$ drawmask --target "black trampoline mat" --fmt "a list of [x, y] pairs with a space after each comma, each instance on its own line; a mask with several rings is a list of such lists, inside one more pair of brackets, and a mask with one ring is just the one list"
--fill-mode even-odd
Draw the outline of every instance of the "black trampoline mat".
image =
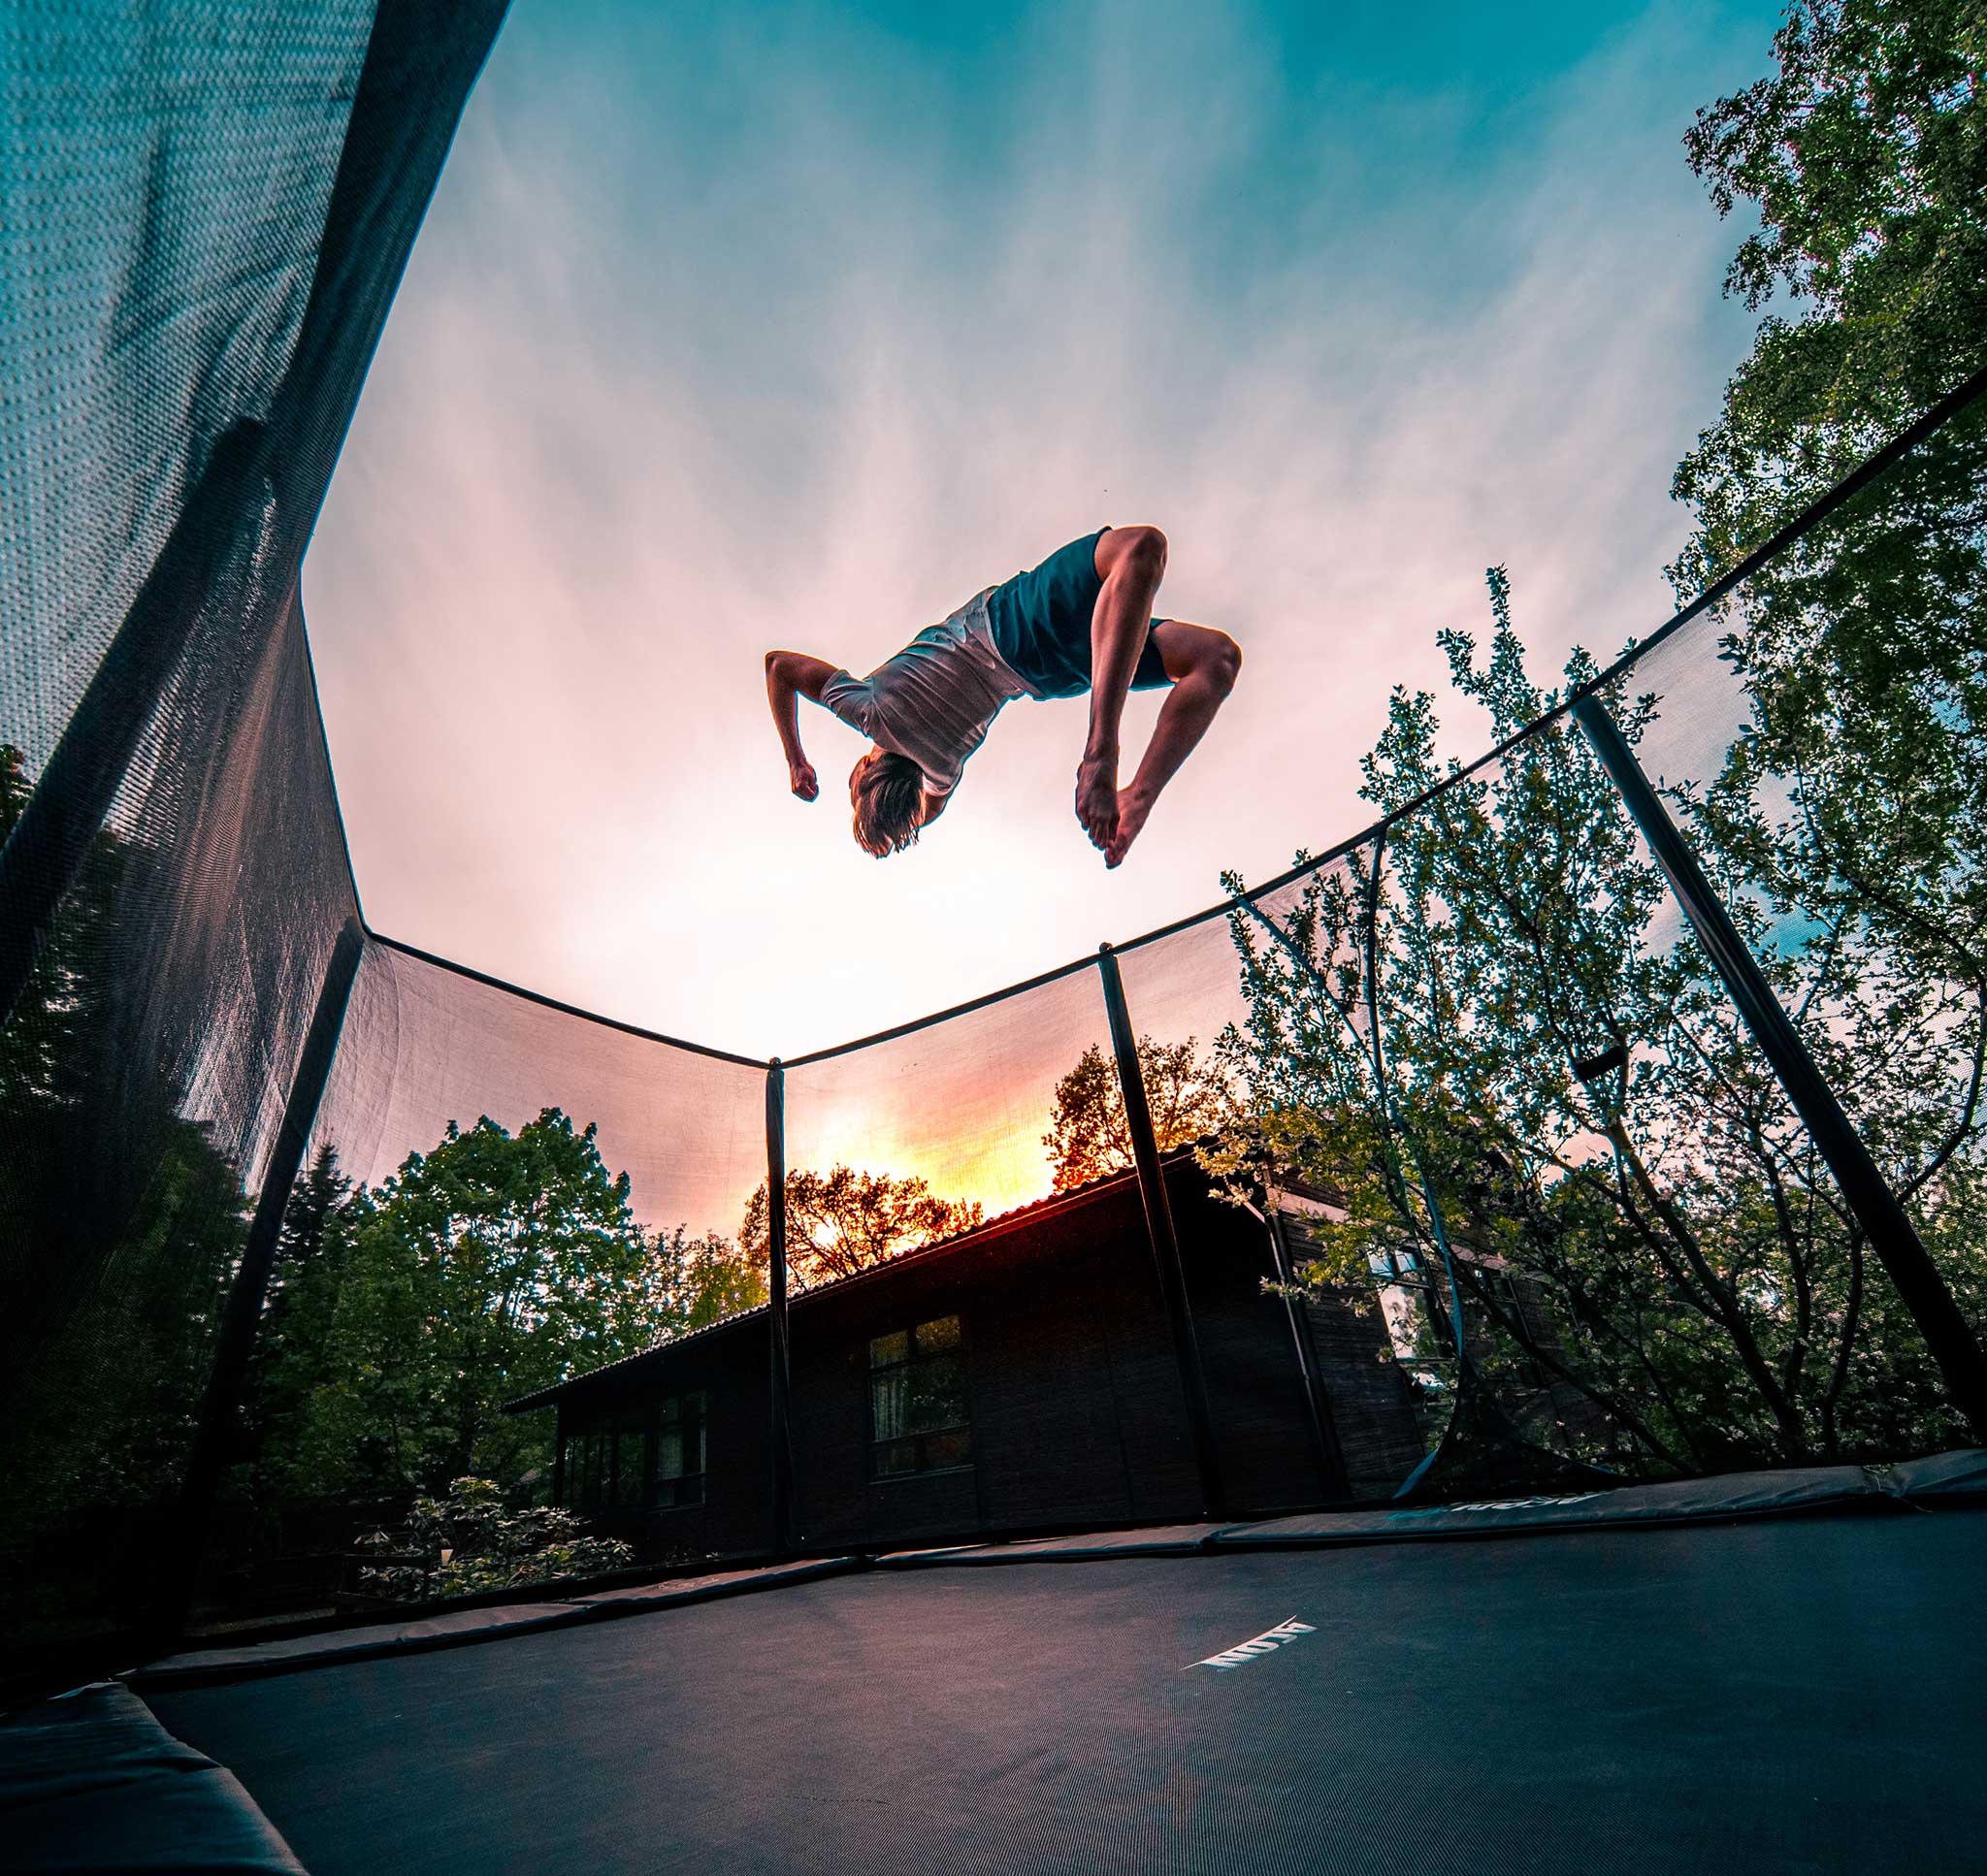
[[[918, 1871], [1731, 1872], [1987, 1870], [1987, 1730], [1978, 1610], [1987, 1602], [1987, 1517], [1951, 1511], [1343, 1549], [873, 1571], [574, 1629], [151, 1697], [164, 1724], [236, 1772], [315, 1876], [541, 1871]], [[1313, 1628], [1228, 1669], [1189, 1666], [1295, 1618]]]

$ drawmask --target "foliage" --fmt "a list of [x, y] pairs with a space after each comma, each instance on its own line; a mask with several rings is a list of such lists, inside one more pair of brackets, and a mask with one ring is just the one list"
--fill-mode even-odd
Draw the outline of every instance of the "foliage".
[[[1344, 1194], [1347, 1217], [1326, 1229], [1314, 1281], [1344, 1280], [1362, 1271], [1418, 1292], [1431, 1324], [1460, 1291], [1473, 1361], [1533, 1438], [1610, 1462], [1661, 1470], [1923, 1448], [1960, 1433], [1923, 1350], [1871, 1262], [1863, 1236], [1694, 943], [1679, 933], [1662, 884], [1580, 736], [1561, 721], [1533, 733], [1497, 765], [1464, 777], [1438, 761], [1434, 698], [1395, 692], [1385, 733], [1367, 760], [1365, 792], [1387, 811], [1448, 785], [1387, 830], [1384, 857], [1369, 849], [1314, 875], [1279, 939], [1239, 910], [1232, 921], [1251, 1016], [1220, 1045], [1250, 1118], [1231, 1126], [1210, 1163], [1229, 1177], [1297, 1176]], [[1836, 1083], [1855, 1097], [1975, 1313], [1986, 1291], [1976, 1073], [1950, 1064], [1978, 1062], [1978, 1010], [1911, 976], [1872, 921], [1783, 926], [1776, 895], [1809, 877], [1784, 787], [1763, 785], [1761, 743], [1748, 743], [1714, 791], [1678, 790], [1740, 922]], [[1491, 572], [1493, 630], [1485, 658], [1465, 632], [1443, 635], [1456, 691], [1487, 708], [1500, 740], [1536, 720], [1558, 699], [1528, 679], [1501, 570]], [[1650, 696], [1613, 700], [1631, 741], [1651, 735], [1658, 704]], [[1596, 675], [1578, 652], [1566, 670], [1570, 688]], [[1937, 878], [1947, 851], [1918, 855]]]
[[[99, 948], [112, 921], [116, 889], [130, 857], [129, 845], [106, 829], [93, 843], [45, 942], [11, 1019], [0, 1031], [0, 1112], [14, 1128], [33, 1125], [37, 1119], [74, 1107], [81, 1095], [92, 1037], [111, 990], [97, 966]], [[0, 846], [4, 844], [26, 806], [34, 787], [21, 750], [0, 741]], [[15, 1172], [12, 1152], [0, 1164], [0, 1180]]]
[[[1131, 1147], [1115, 1061], [1091, 1044], [1056, 1085], [1051, 1128], [1042, 1140], [1054, 1166], [1053, 1190], [1065, 1191], [1132, 1166]], [[1218, 1072], [1198, 1056], [1195, 1038], [1165, 1046], [1141, 1035], [1135, 1046], [1157, 1147], [1161, 1152], [1192, 1143], [1220, 1126], [1229, 1105], [1229, 1090]]]
[[[1391, 810], [1447, 778], [1450, 786], [1371, 851], [1314, 876], [1281, 941], [1237, 917], [1250, 1021], [1222, 1041], [1252, 1115], [1212, 1158], [1238, 1180], [1294, 1169], [1347, 1196], [1314, 1278], [1397, 1278], [1433, 1326], [1459, 1291], [1472, 1361], [1542, 1439], [1653, 1467], [1919, 1449], [1961, 1433], [1917, 1336], [1771, 1077], [1765, 1074], [1576, 733], [1549, 725], [1486, 771], [1460, 781], [1435, 760], [1435, 701], [1397, 693], [1365, 792]], [[1987, 422], [1956, 419], [1629, 675], [1610, 698], [1814, 1053], [1974, 1321], [1987, 1304], [1981, 1094], [1987, 1056]], [[1818, 0], [1790, 8], [1770, 78], [1701, 112], [1685, 147], [1721, 214], [1751, 202], [1761, 222], [1734, 258], [1726, 289], [1758, 310], [1782, 296], [1674, 485], [1697, 524], [1670, 577], [1690, 598], [1987, 358], [1987, 20], [1958, 0]], [[1445, 635], [1456, 690], [1487, 706], [1502, 739], [1556, 699], [1527, 679], [1501, 573], [1492, 573], [1494, 633], [1483, 663], [1466, 635]], [[1569, 686], [1596, 674], [1576, 655]]]
[[509, 1507], [498, 1484], [486, 1478], [468, 1476], [453, 1479], [444, 1498], [424, 1496], [416, 1500], [403, 1531], [375, 1533], [360, 1548], [379, 1560], [361, 1569], [361, 1585], [375, 1594], [406, 1602], [512, 1589], [609, 1573], [632, 1565], [635, 1553], [626, 1542], [587, 1536], [578, 1518], [557, 1507]]
[[665, 1324], [668, 1335], [686, 1335], [765, 1304], [767, 1299], [764, 1271], [718, 1232], [695, 1238], [680, 1224], [669, 1230], [658, 1229], [651, 1242], [651, 1255], [659, 1266], [654, 1282], [665, 1309]]
[[[837, 1163], [827, 1173], [790, 1169], [785, 1178], [786, 1240], [790, 1272], [800, 1284], [810, 1285], [856, 1274], [928, 1243], [970, 1229], [981, 1222], [985, 1213], [979, 1202], [943, 1199], [931, 1193], [926, 1179], [862, 1171]], [[763, 1181], [751, 1198], [739, 1234], [739, 1250], [761, 1277], [769, 1268], [769, 1221], [766, 1183]]]
[[[593, 1125], [580, 1130], [558, 1109], [547, 1109], [514, 1136], [486, 1117], [466, 1133], [452, 1123], [433, 1153], [412, 1153], [394, 1176], [348, 1201], [331, 1241], [341, 1245], [323, 1264], [337, 1291], [329, 1331], [309, 1360], [322, 1365], [298, 1435], [287, 1453], [273, 1457], [294, 1488], [318, 1492], [433, 1489], [470, 1472], [512, 1482], [550, 1464], [550, 1429], [500, 1413], [502, 1401], [646, 1348], [681, 1325], [684, 1263], [658, 1251], [630, 1211], [627, 1175], [610, 1176], [600, 1156]], [[675, 1234], [668, 1245], [686, 1253], [692, 1242]]]
[[304, 1496], [313, 1481], [296, 1471], [296, 1457], [306, 1438], [313, 1400], [336, 1381], [333, 1332], [352, 1250], [351, 1181], [340, 1171], [335, 1148], [325, 1142], [299, 1180], [286, 1208], [263, 1318], [259, 1328], [246, 1389], [246, 1446], [262, 1458], [260, 1488], [279, 1496]]
[[[117, 979], [132, 937], [118, 922], [126, 889], [143, 886], [149, 857], [139, 843], [107, 826], [92, 840], [0, 1039], [0, 1395], [10, 1438], [9, 1492], [0, 1516], [0, 1629], [71, 1626], [81, 1609], [98, 1619], [124, 1588], [108, 1580], [130, 1511], [170, 1499], [181, 1474], [212, 1356], [215, 1327], [241, 1253], [246, 1220], [239, 1174], [200, 1125], [181, 1116], [166, 1066], [128, 1048], [134, 1002]], [[0, 743], [0, 842], [24, 813], [34, 783], [19, 749]], [[58, 1548], [66, 1558], [59, 1573], [46, 1565]]]
[[[1681, 594], [1697, 591], [1987, 358], [1987, 20], [1970, 0], [1799, 0], [1774, 43], [1778, 70], [1757, 83], [1700, 112], [1684, 143], [1721, 215], [1743, 201], [1757, 206], [1761, 226], [1739, 246], [1725, 289], [1758, 309], [1782, 293], [1802, 315], [1767, 317], [1726, 393], [1722, 414], [1678, 469], [1675, 493], [1697, 509], [1698, 529], [1673, 573]], [[1976, 433], [1950, 437], [1937, 448], [1980, 462]], [[1968, 476], [1970, 507], [1981, 483]]]

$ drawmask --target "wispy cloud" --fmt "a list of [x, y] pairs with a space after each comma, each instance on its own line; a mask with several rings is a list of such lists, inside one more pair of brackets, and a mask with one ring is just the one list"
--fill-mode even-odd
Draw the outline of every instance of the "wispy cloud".
[[[563, 6], [516, 16], [476, 97], [381, 350], [306, 578], [327, 714], [361, 885], [379, 927], [572, 1000], [729, 1048], [795, 1053], [970, 995], [1211, 900], [1223, 865], [1260, 877], [1360, 825], [1356, 760], [1380, 726], [1389, 685], [1437, 683], [1436, 629], [1482, 622], [1482, 568], [1508, 562], [1526, 636], [1553, 663], [1575, 639], [1607, 649], [1668, 610], [1658, 569], [1683, 531], [1666, 483], [1746, 336], [1715, 289], [1730, 242], [1683, 167], [1678, 139], [1693, 106], [1752, 77], [1769, 30], [1682, 10], [1642, 16], [1577, 67], [1534, 84], [1417, 90], [1412, 73], [1352, 77], [1285, 59], [1274, 21], [1249, 8], [1045, 10], [1023, 34], [956, 57], [819, 13], [698, 26]], [[818, 712], [803, 721], [825, 786], [816, 807], [791, 801], [765, 709], [758, 654], [791, 644], [866, 670], [921, 625], [1100, 521], [1159, 523], [1174, 542], [1161, 610], [1228, 627], [1246, 646], [1243, 685], [1121, 873], [1106, 874], [1068, 812], [1082, 706], [1012, 706], [925, 846], [884, 864], [855, 850], [836, 788], [856, 740]]]

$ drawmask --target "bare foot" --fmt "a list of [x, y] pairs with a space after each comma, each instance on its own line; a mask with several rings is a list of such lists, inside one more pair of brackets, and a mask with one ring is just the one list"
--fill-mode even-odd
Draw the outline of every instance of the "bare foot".
[[1115, 867], [1120, 864], [1148, 819], [1153, 805], [1152, 799], [1127, 790], [1120, 792], [1117, 801], [1117, 817], [1115, 833], [1105, 848], [1107, 867]]
[[1116, 835], [1121, 810], [1121, 797], [1117, 790], [1116, 756], [1099, 758], [1086, 757], [1078, 767], [1075, 799], [1075, 814], [1094, 846], [1107, 850]]

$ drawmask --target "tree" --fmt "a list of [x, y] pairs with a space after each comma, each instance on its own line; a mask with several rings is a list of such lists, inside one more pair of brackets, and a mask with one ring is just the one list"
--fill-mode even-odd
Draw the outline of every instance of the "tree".
[[[1966, 0], [1797, 0], [1774, 43], [1777, 72], [1699, 113], [1684, 146], [1721, 215], [1744, 201], [1756, 207], [1761, 226], [1739, 246], [1725, 287], [1756, 310], [1783, 294], [1803, 314], [1764, 318], [1750, 355], [1730, 380], [1721, 416], [1678, 469], [1674, 492], [1698, 509], [1698, 529], [1672, 575], [1684, 593], [1697, 591], [1987, 358], [1987, 20]], [[1977, 429], [1941, 444], [1979, 461]]]
[[[1468, 779], [1434, 760], [1435, 700], [1397, 693], [1365, 792], [1389, 811], [1448, 784], [1371, 852], [1316, 873], [1278, 936], [1235, 920], [1250, 1019], [1222, 1039], [1249, 1112], [1212, 1158], [1236, 1174], [1290, 1165], [1348, 1195], [1315, 1277], [1404, 1278], [1437, 1325], [1455, 1297], [1477, 1365], [1507, 1397], [1552, 1401], [1551, 1419], [1612, 1429], [1611, 1459], [1658, 1468], [1919, 1449], [1962, 1435], [1922, 1344], [1774, 1079], [1766, 1073], [1577, 734], [1554, 723]], [[1747, 941], [1975, 1322], [1987, 1305], [1987, 1147], [1981, 1110], [1987, 1038], [1987, 431], [1978, 407], [1938, 432], [1625, 679], [1608, 700], [1691, 837]], [[1987, 20], [1957, 0], [1818, 0], [1790, 9], [1771, 78], [1700, 113], [1685, 147], [1721, 214], [1748, 200], [1761, 223], [1735, 257], [1726, 289], [1758, 310], [1782, 294], [1796, 312], [1770, 315], [1674, 486], [1697, 524], [1670, 577], [1693, 597], [1987, 357]], [[1466, 633], [1444, 634], [1456, 691], [1488, 706], [1497, 737], [1515, 735], [1557, 698], [1527, 679], [1501, 572], [1492, 572], [1494, 631], [1485, 662]], [[1577, 654], [1568, 686], [1596, 675]]]
[[652, 1254], [659, 1267], [657, 1285], [668, 1302], [669, 1334], [686, 1335], [764, 1304], [767, 1300], [764, 1273], [720, 1233], [692, 1237], [682, 1223], [670, 1229], [658, 1229], [652, 1240]]
[[[804, 1170], [788, 1171], [785, 1181], [787, 1252], [790, 1271], [803, 1286], [857, 1274], [925, 1244], [970, 1229], [983, 1221], [983, 1207], [976, 1201], [947, 1200], [932, 1194], [926, 1179], [861, 1171], [837, 1163], [826, 1174]], [[769, 1225], [766, 1183], [763, 1181], [750, 1200], [740, 1231], [739, 1249], [757, 1273], [769, 1268]]]
[[449, 1480], [472, 1472], [510, 1484], [550, 1461], [550, 1429], [500, 1413], [502, 1401], [647, 1348], [680, 1322], [668, 1263], [632, 1215], [627, 1174], [610, 1175], [600, 1156], [594, 1125], [578, 1131], [561, 1110], [547, 1109], [514, 1136], [486, 1117], [465, 1133], [452, 1123], [433, 1153], [412, 1153], [395, 1175], [348, 1204], [350, 1243], [328, 1342], [326, 1384], [318, 1388], [290, 1464], [317, 1491], [410, 1487], [440, 1493]]
[[[1954, 1192], [1978, 1180], [1980, 1102], [1987, 1032], [1987, 411], [1974, 404], [1734, 594], [1714, 619], [1743, 729], [1717, 766], [1674, 791], [1678, 807], [1733, 889], [1775, 915], [1760, 941], [1804, 960], [1799, 1015], [1807, 1038], [1963, 1299], [1974, 1278]], [[1747, 198], [1762, 221], [1735, 258], [1726, 288], [1759, 308], [1783, 292], [1802, 316], [1768, 319], [1727, 391], [1722, 417], [1678, 469], [1675, 492], [1697, 509], [1697, 529], [1671, 575], [1680, 594], [1692, 594], [1987, 358], [1987, 16], [1957, 0], [1833, 0], [1795, 8], [1775, 43], [1778, 72], [1701, 113], [1686, 146], [1721, 212]], [[1872, 1077], [1840, 1038], [1890, 1026], [1899, 1055]], [[1863, 1308], [1895, 1309], [1881, 1284], [1863, 1293]]]
[[[1217, 1172], [1287, 1171], [1346, 1194], [1347, 1219], [1326, 1229], [1316, 1280], [1396, 1281], [1419, 1292], [1434, 1327], [1457, 1295], [1476, 1365], [1534, 1439], [1614, 1463], [1664, 1471], [1918, 1449], [1961, 1433], [1927, 1355], [1869, 1257], [1863, 1235], [1694, 941], [1678, 930], [1663, 885], [1582, 738], [1562, 721], [1536, 729], [1498, 764], [1464, 777], [1438, 761], [1435, 699], [1395, 692], [1385, 734], [1366, 761], [1366, 793], [1386, 811], [1440, 792], [1388, 826], [1384, 856], [1368, 850], [1315, 873], [1274, 936], [1239, 911], [1232, 922], [1251, 1015], [1219, 1048], [1246, 1099], [1211, 1160]], [[1786, 789], [1742, 763], [1693, 824], [1737, 920], [1840, 1089], [1850, 1090], [1974, 1312], [1987, 1293], [1977, 1083], [1948, 1060], [1957, 1013], [1941, 985], [1914, 980], [1871, 921], [1841, 922], [1782, 943], [1775, 890], [1809, 885], [1803, 850], [1783, 824]], [[1487, 708], [1500, 740], [1536, 722], [1558, 698], [1527, 678], [1501, 569], [1491, 572], [1493, 631], [1485, 659], [1467, 632], [1444, 633], [1455, 690]], [[1612, 699], [1631, 742], [1650, 734], [1659, 703], [1649, 695]], [[1596, 675], [1578, 652], [1566, 669], [1569, 688]], [[1759, 856], [1789, 870], [1760, 890]], [[1708, 797], [1688, 786], [1675, 791], [1684, 812]]]
[[[1051, 1129], [1042, 1139], [1054, 1165], [1053, 1190], [1065, 1191], [1132, 1166], [1131, 1147], [1115, 1061], [1091, 1044], [1056, 1086]], [[1198, 1058], [1194, 1037], [1175, 1045], [1160, 1045], [1142, 1035], [1135, 1046], [1157, 1147], [1161, 1152], [1195, 1142], [1221, 1125], [1229, 1105], [1229, 1089], [1218, 1071]]]
[[335, 1146], [323, 1143], [294, 1188], [284, 1213], [269, 1294], [257, 1335], [245, 1395], [249, 1443], [261, 1458], [261, 1477], [250, 1483], [252, 1492], [292, 1496], [309, 1486], [294, 1470], [314, 1398], [334, 1382], [334, 1329], [353, 1246], [352, 1181], [341, 1172]]

